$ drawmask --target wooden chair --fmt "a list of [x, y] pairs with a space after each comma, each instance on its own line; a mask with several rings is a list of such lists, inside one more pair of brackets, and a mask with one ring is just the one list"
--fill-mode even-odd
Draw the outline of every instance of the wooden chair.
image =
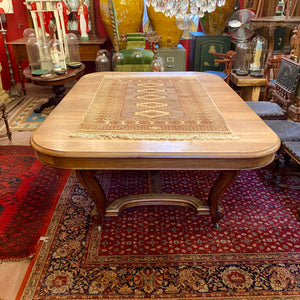
[[[300, 189], [300, 185], [291, 186], [284, 183], [283, 179], [285, 176], [292, 175], [294, 176], [296, 174], [291, 174], [290, 170], [286, 171], [286, 168], [282, 167], [280, 162], [282, 157], [286, 158], [286, 154], [290, 155], [299, 165], [299, 157], [300, 135], [300, 123], [287, 120], [265, 120], [265, 123], [277, 134], [281, 141], [281, 146], [277, 152], [274, 160], [273, 167], [271, 172], [267, 172], [266, 177], [266, 183], [272, 184], [276, 190], [281, 187], [290, 187], [295, 189]], [[300, 206], [298, 212], [298, 217], [300, 221]], [[298, 172], [297, 176], [300, 176], [300, 172]], [[297, 152], [298, 154], [298, 159], [297, 156]]]
[[[275, 181], [278, 186], [282, 188], [289, 188], [293, 189], [300, 190], [300, 184], [297, 183], [293, 184], [290, 182], [283, 179], [291, 176], [294, 177], [299, 177], [300, 179], [300, 172], [296, 170], [292, 170], [289, 168], [281, 168], [283, 169], [279, 169], [279, 171], [276, 177], [276, 181]], [[287, 142], [282, 142], [281, 151], [282, 154], [289, 157], [290, 158], [300, 166], [300, 141], [285, 141]], [[299, 205], [296, 215], [296, 216], [299, 222], [300, 220], [300, 207]]]
[[285, 54], [283, 55], [279, 54], [275, 54], [269, 57], [266, 65], [265, 76], [267, 83], [265, 89], [264, 95], [262, 100], [265, 101], [267, 100], [267, 97], [270, 89], [271, 90], [273, 91], [275, 89], [275, 85], [276, 79], [278, 75], [279, 70], [281, 61], [283, 57], [289, 58], [290, 56], [289, 54]]
[[277, 77], [275, 85], [275, 90], [273, 94], [272, 102], [279, 104], [287, 113], [289, 107], [294, 103], [295, 94], [299, 83], [300, 75], [300, 64], [295, 61], [286, 58], [282, 58], [282, 59]]
[[285, 57], [282, 57], [276, 80], [271, 102], [265, 101], [260, 101], [256, 102], [250, 101], [245, 101], [262, 119], [287, 119], [288, 111], [289, 107], [293, 104], [297, 87], [299, 83], [300, 73], [300, 64]]
[[276, 105], [283, 110], [284, 115], [284, 119], [277, 117], [277, 120], [273, 115], [273, 118], [268, 117], [267, 111], [260, 115], [262, 119], [265, 119], [265, 123], [278, 135], [282, 143], [292, 141], [300, 141], [300, 122], [296, 122], [289, 120], [287, 120], [288, 116], [288, 109], [294, 102], [295, 94], [297, 87], [299, 83], [300, 71], [300, 64], [286, 58], [282, 58], [273, 94], [272, 102], [262, 101], [257, 103], [273, 105]]
[[12, 136], [9, 126], [7, 118], [6, 108], [5, 103], [1, 101], [0, 104], [0, 111], [2, 112], [2, 116], [1, 117], [4, 121], [6, 128], [6, 133], [10, 141], [12, 140]]
[[236, 52], [231, 50], [226, 53], [210, 53], [215, 56], [220, 57], [219, 59], [215, 59], [215, 64], [220, 64], [218, 63], [224, 64], [224, 70], [222, 71], [214, 71], [212, 70], [206, 71], [204, 72], [214, 74], [219, 76], [228, 84], [229, 84], [229, 80], [232, 68], [233, 68], [234, 61], [236, 53]]

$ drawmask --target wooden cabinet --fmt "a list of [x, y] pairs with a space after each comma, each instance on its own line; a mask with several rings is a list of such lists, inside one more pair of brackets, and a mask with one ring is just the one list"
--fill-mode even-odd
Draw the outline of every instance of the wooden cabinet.
[[213, 70], [220, 71], [224, 69], [224, 64], [219, 64], [214, 61], [217, 58], [209, 53], [225, 53], [230, 50], [230, 40], [231, 42], [230, 36], [226, 35], [227, 34], [221, 35], [206, 35], [201, 32], [190, 32], [190, 43], [189, 47], [190, 51], [190, 67], [191, 71], [204, 71]]

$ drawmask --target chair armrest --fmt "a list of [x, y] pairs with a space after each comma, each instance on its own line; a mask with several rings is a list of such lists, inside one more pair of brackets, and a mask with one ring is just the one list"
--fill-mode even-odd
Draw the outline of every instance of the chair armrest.
[[220, 63], [224, 63], [230, 61], [227, 59], [216, 59], [213, 61]]
[[222, 53], [210, 53], [215, 56], [224, 57], [225, 59], [226, 55], [227, 54]]

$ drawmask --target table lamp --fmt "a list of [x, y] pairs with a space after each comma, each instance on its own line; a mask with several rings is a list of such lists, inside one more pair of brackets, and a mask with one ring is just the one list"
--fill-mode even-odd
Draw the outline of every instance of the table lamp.
[[14, 98], [18, 96], [20, 96], [20, 91], [18, 91], [15, 87], [15, 81], [13, 76], [13, 72], [10, 59], [10, 55], [8, 49], [6, 41], [7, 25], [6, 14], [11, 14], [13, 13], [13, 9], [12, 0], [2, 0], [0, 3], [0, 31], [3, 37], [4, 45], [8, 63], [9, 71], [9, 72], [11, 76], [11, 81], [12, 87], [9, 92], [9, 94], [10, 98]]

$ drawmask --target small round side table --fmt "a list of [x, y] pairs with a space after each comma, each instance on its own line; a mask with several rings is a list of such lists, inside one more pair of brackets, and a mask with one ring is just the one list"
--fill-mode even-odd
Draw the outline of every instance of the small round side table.
[[23, 72], [24, 77], [30, 82], [36, 85], [43, 86], [52, 86], [52, 90], [55, 95], [49, 98], [47, 102], [43, 104], [38, 108], [33, 111], [36, 113], [40, 113], [46, 108], [51, 106], [55, 106], [62, 100], [64, 96], [65, 88], [64, 84], [72, 81], [77, 80], [84, 74], [85, 66], [83, 62], [79, 68], [68, 68], [66, 72], [62, 74], [51, 77], [37, 76], [33, 75], [30, 67], [25, 68]]

